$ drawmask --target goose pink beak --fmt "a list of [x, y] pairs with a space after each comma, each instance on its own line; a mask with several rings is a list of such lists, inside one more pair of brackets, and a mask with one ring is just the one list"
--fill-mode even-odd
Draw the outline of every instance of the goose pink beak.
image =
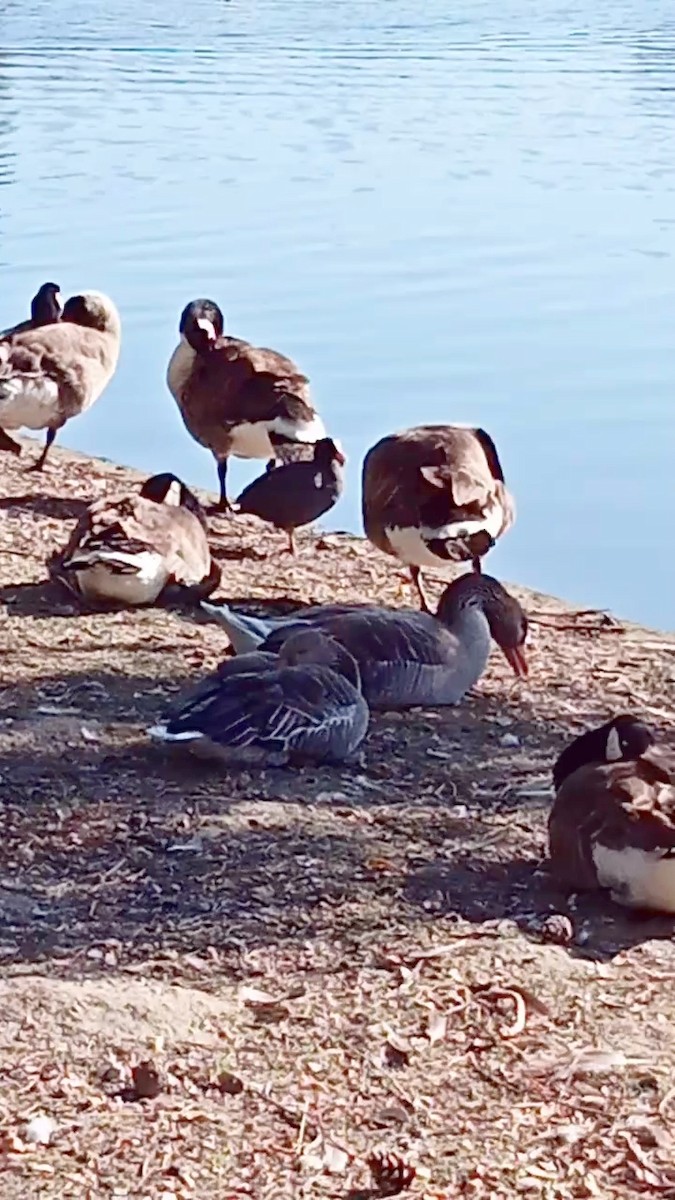
[[501, 647], [503, 653], [515, 674], [520, 678], [525, 678], [528, 674], [529, 668], [526, 656], [522, 647]]

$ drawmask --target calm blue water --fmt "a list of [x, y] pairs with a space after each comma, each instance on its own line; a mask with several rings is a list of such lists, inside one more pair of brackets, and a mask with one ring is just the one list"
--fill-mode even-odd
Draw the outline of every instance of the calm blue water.
[[[350, 454], [349, 492], [332, 515], [333, 527], [360, 529], [358, 481], [362, 453], [385, 431], [424, 420], [481, 421], [495, 436], [520, 510], [517, 525], [488, 560], [495, 573], [654, 624], [673, 628], [673, 457], [675, 366], [675, 16], [672, 0], [539, 0], [415, 0], [261, 0], [119, 3], [100, 7], [77, 0], [24, 0], [3, 5], [0, 63], [0, 327], [21, 317], [38, 283], [55, 277], [67, 294], [90, 286], [109, 291], [121, 308], [126, 333], [118, 376], [97, 406], [60, 435], [62, 443], [149, 469], [172, 468], [192, 482], [214, 486], [212, 461], [185, 434], [163, 380], [180, 310], [194, 295], [213, 295], [227, 313], [229, 331], [285, 351], [311, 376], [319, 408]], [[255, 465], [236, 464], [233, 486], [253, 476]]]

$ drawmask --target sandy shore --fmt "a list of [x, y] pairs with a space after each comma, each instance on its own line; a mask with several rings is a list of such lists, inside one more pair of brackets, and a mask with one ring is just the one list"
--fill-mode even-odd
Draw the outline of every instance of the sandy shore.
[[[137, 481], [135, 472], [58, 449], [43, 477], [25, 473], [35, 445], [27, 441], [23, 460], [0, 455], [0, 632], [2, 848], [0, 882], [0, 1031], [2, 1062], [0, 1189], [4, 1200], [32, 1197], [373, 1197], [385, 1194], [383, 1153], [417, 1197], [602, 1197], [675, 1194], [671, 1141], [675, 1050], [671, 998], [675, 969], [669, 921], [635, 922], [606, 901], [582, 896], [574, 906], [551, 885], [544, 866], [550, 764], [569, 735], [620, 710], [634, 709], [672, 740], [675, 690], [675, 639], [513, 587], [532, 616], [529, 681], [516, 682], [496, 650], [484, 678], [459, 709], [375, 716], [363, 770], [245, 771], [230, 775], [161, 753], [143, 734], [171, 697], [218, 662], [228, 648], [224, 632], [201, 615], [176, 608], [105, 614], [82, 613], [48, 576], [44, 565], [89, 500]], [[213, 550], [223, 567], [222, 598], [279, 609], [336, 599], [410, 603], [410, 593], [396, 564], [353, 535], [301, 534], [298, 560], [280, 553], [284, 540], [251, 519], [214, 520]], [[30, 1144], [25, 1123], [41, 1112], [56, 1123], [50, 1146]], [[541, 925], [554, 912], [571, 917], [572, 943], [554, 945]], [[148, 1058], [160, 1074], [155, 1098], [137, 1099], [145, 1084], [134, 1066]]]

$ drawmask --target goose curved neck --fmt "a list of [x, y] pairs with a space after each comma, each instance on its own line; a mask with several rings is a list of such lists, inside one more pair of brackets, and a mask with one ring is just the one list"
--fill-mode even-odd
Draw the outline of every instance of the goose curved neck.
[[490, 625], [487, 617], [480, 603], [474, 600], [465, 602], [452, 607], [447, 607], [437, 613], [437, 618], [463, 641], [469, 639], [474, 640], [479, 637], [489, 643], [491, 639]]

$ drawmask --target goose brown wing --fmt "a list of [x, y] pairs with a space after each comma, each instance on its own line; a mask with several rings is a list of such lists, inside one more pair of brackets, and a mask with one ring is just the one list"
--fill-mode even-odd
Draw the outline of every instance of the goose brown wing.
[[209, 573], [210, 555], [206, 535], [196, 516], [187, 510], [156, 503], [137, 494], [115, 498], [102, 498], [92, 504], [79, 520], [60, 559], [60, 565], [65, 571], [95, 561], [100, 551], [109, 554], [116, 552], [129, 557], [149, 551], [160, 554], [164, 559], [167, 569], [177, 583], [188, 585], [197, 584]]
[[549, 819], [551, 856], [555, 870], [574, 886], [587, 887], [597, 886], [592, 847], [598, 844], [614, 849], [633, 847], [645, 850], [675, 850], [675, 788], [669, 764], [650, 750], [639, 760], [586, 766], [569, 775], [558, 790]]

